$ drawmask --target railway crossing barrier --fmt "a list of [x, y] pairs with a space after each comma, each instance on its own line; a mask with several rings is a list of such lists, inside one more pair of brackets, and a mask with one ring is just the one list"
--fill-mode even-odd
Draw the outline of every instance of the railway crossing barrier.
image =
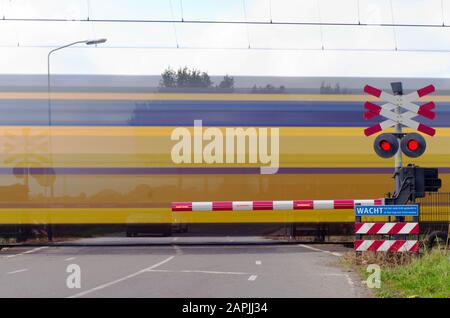
[[[279, 201], [221, 201], [199, 202], [172, 202], [171, 207], [173, 212], [247, 211], [288, 210], [314, 210], [355, 209], [356, 213], [360, 208], [377, 207], [381, 210], [386, 209], [391, 213], [382, 215], [395, 218], [396, 222], [362, 222], [363, 215], [355, 215], [355, 248], [358, 252], [367, 250], [393, 252], [407, 251], [412, 252], [419, 252], [419, 210], [418, 205], [406, 205], [410, 203], [415, 203], [416, 198], [423, 198], [426, 192], [437, 192], [441, 186], [437, 168], [422, 168], [413, 164], [403, 167], [402, 160], [402, 153], [411, 158], [416, 158], [423, 154], [426, 148], [425, 138], [416, 133], [402, 133], [402, 127], [408, 127], [433, 137], [437, 130], [413, 119], [418, 116], [433, 120], [436, 116], [433, 110], [436, 106], [434, 102], [428, 102], [422, 105], [415, 104], [416, 100], [434, 92], [436, 87], [429, 85], [404, 96], [401, 82], [390, 83], [394, 94], [388, 93], [369, 85], [364, 86], [364, 92], [381, 100], [384, 104], [380, 106], [368, 101], [364, 105], [366, 112], [363, 117], [368, 120], [381, 115], [385, 120], [369, 127], [364, 130], [364, 135], [369, 136], [388, 128], [395, 127], [395, 133], [384, 133], [375, 138], [374, 149], [381, 158], [389, 158], [395, 155], [395, 190], [393, 196], [381, 199], [357, 200], [301, 200]], [[382, 240], [369, 240], [361, 239], [363, 235], [377, 235], [394, 236], [394, 239]], [[413, 215], [413, 222], [404, 222], [405, 210], [416, 209]], [[400, 236], [414, 236], [416, 239], [410, 239]], [[396, 209], [401, 209], [397, 214], [391, 211]]]
[[345, 209], [352, 209], [356, 206], [376, 205], [376, 206], [384, 204], [384, 199], [369, 199], [367, 200], [301, 200], [279, 201], [224, 201], [202, 202], [172, 202], [171, 207], [173, 212], [206, 211], [249, 211], [272, 210], [322, 210]]

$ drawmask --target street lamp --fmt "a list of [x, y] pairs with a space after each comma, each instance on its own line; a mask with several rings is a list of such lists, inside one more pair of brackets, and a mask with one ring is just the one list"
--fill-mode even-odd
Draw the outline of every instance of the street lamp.
[[50, 74], [50, 58], [52, 53], [59, 50], [78, 44], [95, 45], [104, 43], [108, 40], [104, 38], [99, 39], [87, 40], [73, 42], [56, 48], [49, 51], [47, 58], [47, 72], [48, 70], [47, 79], [48, 103], [48, 107], [49, 125], [50, 126], [52, 125], [51, 116], [51, 95]]
[[[103, 38], [99, 39], [87, 40], [73, 42], [56, 48], [49, 51], [47, 58], [47, 81], [48, 103], [49, 129], [52, 125], [51, 112], [51, 102], [50, 67], [50, 58], [52, 53], [59, 50], [78, 44], [95, 45], [105, 43], [108, 39]], [[52, 241], [53, 234], [52, 231], [52, 224], [47, 225], [48, 233], [47, 233], [49, 241]], [[51, 142], [51, 132], [49, 132], [50, 154], [50, 158], [52, 157]], [[51, 185], [51, 195], [53, 198], [53, 185]]]

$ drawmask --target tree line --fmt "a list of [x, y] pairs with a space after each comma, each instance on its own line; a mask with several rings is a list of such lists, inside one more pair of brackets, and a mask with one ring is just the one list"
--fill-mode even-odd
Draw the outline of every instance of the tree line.
[[[215, 84], [211, 79], [208, 73], [194, 68], [191, 69], [185, 66], [175, 70], [170, 67], [166, 68], [161, 75], [159, 86], [160, 89], [209, 89], [230, 90], [234, 90], [235, 81], [233, 76], [225, 75], [219, 83]], [[282, 85], [278, 87], [270, 84], [263, 86], [258, 86], [254, 85], [251, 90], [251, 93], [285, 93], [286, 88]], [[320, 94], [347, 94], [349, 93], [348, 89], [340, 87], [338, 82], [333, 88], [329, 83], [322, 82], [320, 88]]]
[[160, 87], [163, 88], [213, 88], [213, 87], [221, 89], [234, 89], [234, 78], [230, 76], [225, 75], [219, 84], [215, 85], [208, 74], [199, 70], [195, 69], [190, 69], [187, 67], [180, 68], [176, 71], [169, 67], [161, 74]]

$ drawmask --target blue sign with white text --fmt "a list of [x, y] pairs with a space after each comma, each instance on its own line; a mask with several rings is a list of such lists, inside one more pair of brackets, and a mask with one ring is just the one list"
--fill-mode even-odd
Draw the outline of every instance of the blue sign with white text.
[[360, 206], [355, 206], [355, 215], [360, 217], [365, 216], [419, 216], [419, 205], [362, 205]]

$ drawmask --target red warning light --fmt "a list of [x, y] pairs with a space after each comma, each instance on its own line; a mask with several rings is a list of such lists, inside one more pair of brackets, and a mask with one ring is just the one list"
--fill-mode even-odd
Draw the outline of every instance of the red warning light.
[[382, 140], [379, 145], [380, 145], [380, 147], [383, 151], [387, 151], [386, 152], [391, 150], [392, 148], [392, 147], [391, 143], [386, 140]]
[[395, 155], [398, 151], [399, 147], [399, 143], [397, 137], [392, 134], [388, 133], [385, 133], [380, 135], [375, 139], [374, 144], [374, 149], [377, 155], [383, 158], [389, 158]]
[[420, 134], [414, 133], [408, 133], [402, 138], [401, 143], [401, 149], [404, 154], [409, 157], [414, 158], [421, 156], [424, 152], [426, 148], [426, 142], [424, 138]]
[[413, 139], [410, 139], [409, 141], [408, 139], [407, 146], [410, 151], [417, 151], [419, 149], [420, 145], [420, 144], [417, 140]]

